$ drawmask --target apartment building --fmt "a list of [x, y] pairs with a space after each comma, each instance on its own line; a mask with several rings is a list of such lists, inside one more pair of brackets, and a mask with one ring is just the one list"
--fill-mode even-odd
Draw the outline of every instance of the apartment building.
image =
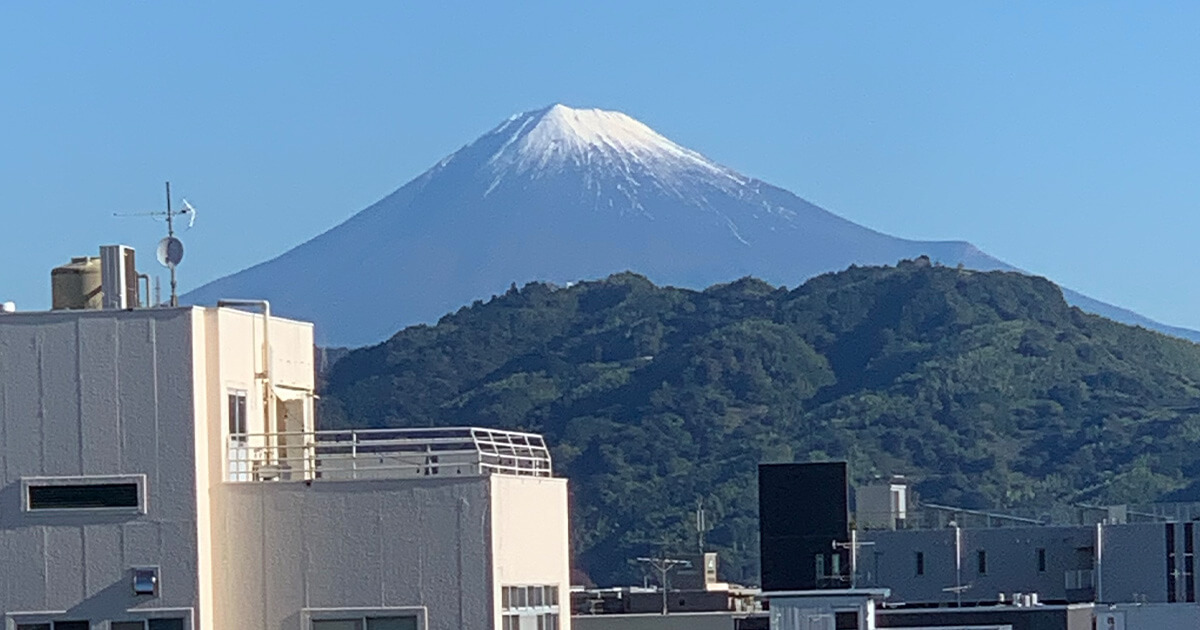
[[546, 630], [570, 627], [566, 480], [553, 476], [549, 451], [538, 435], [478, 428], [319, 432], [314, 417], [313, 326], [274, 316], [263, 302], [228, 302], [216, 307], [137, 308], [135, 299], [125, 307], [0, 314], [0, 608], [5, 630], [457, 630], [463, 628]]

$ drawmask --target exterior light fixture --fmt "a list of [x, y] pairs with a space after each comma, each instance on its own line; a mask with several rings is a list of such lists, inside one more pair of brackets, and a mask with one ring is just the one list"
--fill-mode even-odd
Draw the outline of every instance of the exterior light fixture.
[[150, 568], [135, 568], [133, 571], [133, 591], [135, 595], [157, 595], [158, 591], [158, 568], [154, 567]]

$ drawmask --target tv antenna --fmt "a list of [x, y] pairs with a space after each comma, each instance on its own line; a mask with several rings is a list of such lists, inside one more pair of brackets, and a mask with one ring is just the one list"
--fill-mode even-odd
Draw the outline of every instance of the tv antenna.
[[171, 203], [170, 181], [166, 185], [166, 211], [161, 211], [138, 213], [114, 213], [114, 216], [127, 217], [138, 216], [165, 217], [168, 230], [167, 236], [159, 241], [157, 248], [157, 256], [158, 262], [170, 270], [170, 306], [178, 306], [176, 268], [183, 259], [184, 249], [182, 241], [175, 237], [174, 219], [183, 215], [188, 215], [188, 229], [194, 225], [196, 210], [186, 199], [182, 200], [183, 209], [173, 210]]
[[681, 559], [667, 558], [664, 552], [663, 557], [640, 557], [636, 558], [637, 562], [648, 565], [658, 573], [660, 577], [660, 586], [662, 594], [662, 604], [661, 615], [668, 615], [669, 611], [668, 601], [669, 577], [670, 572], [679, 567], [691, 567], [691, 561]]

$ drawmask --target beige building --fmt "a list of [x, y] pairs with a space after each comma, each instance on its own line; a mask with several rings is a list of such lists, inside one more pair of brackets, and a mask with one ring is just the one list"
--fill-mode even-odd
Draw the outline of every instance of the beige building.
[[0, 314], [0, 613], [6, 630], [455, 630], [473, 628], [544, 630], [570, 627], [566, 480], [553, 477], [548, 451], [539, 435], [471, 428], [317, 432], [314, 419], [313, 326], [270, 316], [268, 306], [253, 301], [212, 308], [186, 307]]

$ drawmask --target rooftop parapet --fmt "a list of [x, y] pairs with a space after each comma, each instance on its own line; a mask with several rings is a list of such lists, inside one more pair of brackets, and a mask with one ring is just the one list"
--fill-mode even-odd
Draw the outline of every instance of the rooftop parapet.
[[417, 428], [233, 434], [229, 439], [227, 458], [227, 479], [232, 482], [298, 481], [417, 478], [441, 476], [483, 476], [494, 474], [540, 477], [552, 477], [551, 457], [542, 436], [536, 434], [475, 427]]

